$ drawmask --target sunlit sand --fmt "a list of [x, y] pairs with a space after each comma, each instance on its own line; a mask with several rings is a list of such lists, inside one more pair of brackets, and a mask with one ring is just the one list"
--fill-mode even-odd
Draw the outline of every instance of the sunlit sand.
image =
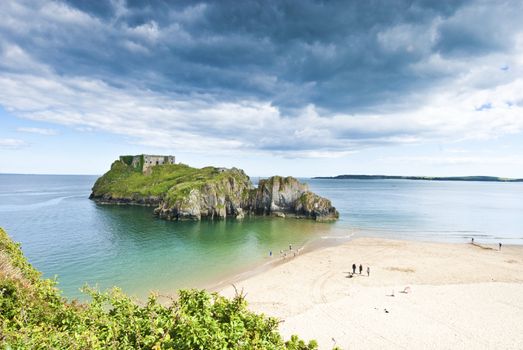
[[[488, 348], [523, 349], [523, 246], [503, 246], [500, 252], [497, 246], [462, 244], [430, 243], [369, 238], [358, 238], [343, 245], [321, 249], [297, 256], [285, 263], [235, 284], [238, 290], [243, 289], [252, 310], [280, 318], [282, 322], [280, 328], [286, 338], [295, 333], [306, 339], [317, 339], [322, 349], [329, 349], [336, 345], [344, 349], [457, 348], [484, 349]], [[353, 263], [363, 265], [363, 273], [349, 277]], [[229, 297], [234, 294], [234, 288], [230, 286], [220, 292]], [[366, 267], [370, 266], [370, 277], [366, 273]]]

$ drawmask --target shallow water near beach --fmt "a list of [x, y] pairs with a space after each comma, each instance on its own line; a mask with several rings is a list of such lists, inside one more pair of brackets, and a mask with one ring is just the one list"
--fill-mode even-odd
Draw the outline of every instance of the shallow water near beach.
[[523, 183], [484, 183], [389, 180], [318, 180], [304, 179], [316, 193], [331, 199], [340, 212], [341, 218], [337, 223], [318, 223], [308, 220], [272, 218], [247, 218], [241, 221], [166, 222], [153, 217], [151, 208], [131, 206], [101, 206], [87, 199], [96, 176], [20, 175], [0, 175], [0, 225], [19, 243], [31, 263], [47, 277], [57, 277], [65, 296], [83, 298], [79, 288], [86, 283], [104, 289], [116, 285], [128, 293], [143, 298], [152, 290], [171, 295], [178, 288], [199, 287], [219, 282], [247, 269], [278, 258], [280, 250], [287, 250], [290, 243], [294, 249], [305, 245], [318, 246], [342, 242], [354, 235], [360, 235], [456, 242], [466, 242], [473, 235], [478, 242], [493, 243], [502, 241], [506, 244], [523, 244]]

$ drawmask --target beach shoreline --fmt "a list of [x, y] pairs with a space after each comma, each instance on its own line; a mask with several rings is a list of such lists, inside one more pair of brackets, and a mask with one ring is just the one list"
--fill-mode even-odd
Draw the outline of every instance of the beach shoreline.
[[[361, 239], [380, 239], [392, 241], [443, 244], [457, 245], [466, 244], [470, 244], [469, 237], [461, 237], [462, 242], [450, 242], [443, 240], [429, 240], [424, 238], [395, 235], [393, 238], [387, 238], [377, 232], [376, 229], [352, 228], [343, 228], [342, 231], [351, 231], [346, 235], [335, 235], [319, 236], [308, 241], [292, 250], [285, 249], [284, 252], [289, 257], [281, 257], [278, 252], [273, 252], [273, 257], [266, 257], [266, 260], [256, 262], [243, 267], [232, 273], [225, 275], [218, 279], [212, 280], [198, 285], [197, 287], [208, 290], [212, 292], [219, 292], [229, 286], [231, 286], [266, 272], [274, 268], [291, 261], [299, 256], [317, 251], [350, 243], [351, 241]], [[497, 245], [476, 240], [474, 245], [485, 249], [497, 249]], [[507, 244], [503, 247], [523, 247], [523, 245], [513, 244]]]
[[280, 251], [272, 251], [273, 255], [262, 261], [259, 261], [243, 267], [234, 273], [226, 276], [218, 280], [214, 280], [198, 286], [212, 292], [218, 292], [226, 288], [271, 270], [281, 265], [285, 264], [302, 255], [347, 243], [354, 239], [357, 230], [345, 229], [352, 232], [344, 236], [319, 236], [309, 240], [298, 246], [294, 245], [292, 251], [287, 248], [282, 250], [284, 256], [280, 255]]
[[[230, 297], [238, 290], [245, 293], [251, 309], [282, 320], [281, 330], [286, 338], [295, 333], [304, 339], [317, 339], [321, 349], [330, 349], [334, 344], [343, 348], [523, 348], [523, 297], [523, 246], [505, 246], [499, 251], [497, 245], [428, 242], [362, 237], [357, 237], [347, 242], [308, 251], [282, 263], [272, 264], [263, 270], [232, 280], [216, 289], [223, 295]], [[363, 273], [348, 277], [353, 263], [362, 264]], [[366, 266], [370, 266], [370, 277], [366, 276]]]

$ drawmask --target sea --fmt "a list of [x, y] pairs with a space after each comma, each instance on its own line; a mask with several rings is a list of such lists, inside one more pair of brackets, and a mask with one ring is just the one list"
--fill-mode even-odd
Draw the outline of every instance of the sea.
[[47, 278], [56, 279], [65, 297], [83, 300], [87, 297], [80, 289], [86, 285], [103, 290], [116, 286], [138, 299], [144, 299], [151, 291], [170, 296], [179, 288], [199, 288], [219, 283], [280, 258], [280, 251], [288, 252], [290, 246], [295, 250], [342, 243], [354, 238], [364, 236], [414, 240], [465, 243], [474, 237], [476, 242], [487, 244], [523, 244], [523, 183], [477, 182], [448, 182], [401, 180], [364, 180], [300, 179], [308, 184], [311, 190], [331, 200], [340, 213], [340, 219], [333, 223], [321, 223], [310, 220], [262, 217], [194, 222], [171, 222], [154, 218], [152, 208], [133, 206], [99, 205], [87, 198], [97, 177], [93, 176], [0, 174], [0, 224], [15, 241], [19, 242], [26, 257]]

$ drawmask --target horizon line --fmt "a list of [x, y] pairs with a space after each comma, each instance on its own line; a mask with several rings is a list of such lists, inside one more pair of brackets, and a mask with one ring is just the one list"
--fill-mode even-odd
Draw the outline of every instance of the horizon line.
[[[423, 175], [396, 175], [374, 174], [339, 174], [337, 175], [305, 176], [301, 176], [287, 175], [299, 178], [317, 179], [326, 178], [334, 178], [342, 176], [356, 176], [377, 177], [381, 176], [386, 177], [402, 177], [407, 178], [411, 177], [424, 178], [454, 178], [477, 177], [495, 178], [499, 179], [508, 180], [523, 180], [523, 177], [509, 177], [490, 175], [447, 175], [443, 176]], [[90, 174], [68, 173], [28, 173], [6, 172], [0, 172], [0, 175], [10, 175], [33, 176], [101, 176], [104, 174]], [[249, 177], [260, 178], [275, 176], [282, 176], [280, 175], [248, 175]]]

